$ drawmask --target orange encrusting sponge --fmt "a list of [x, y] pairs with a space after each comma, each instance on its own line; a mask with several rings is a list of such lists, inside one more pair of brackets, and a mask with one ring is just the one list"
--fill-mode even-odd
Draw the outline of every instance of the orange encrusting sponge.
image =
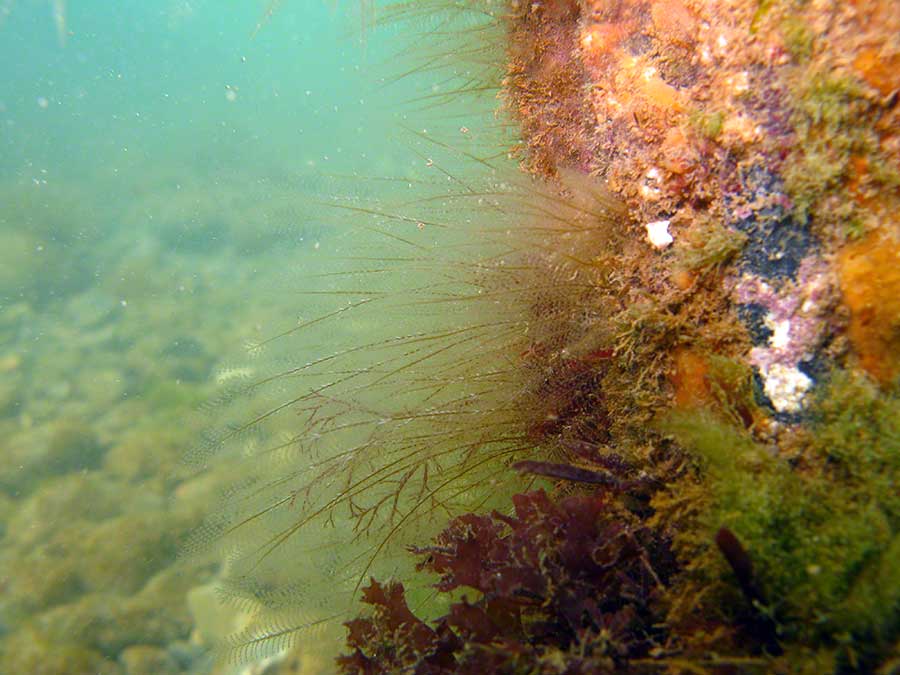
[[874, 231], [862, 240], [846, 247], [840, 253], [838, 264], [843, 299], [851, 314], [848, 335], [862, 367], [882, 384], [887, 384], [900, 375], [900, 244], [897, 233], [897, 223], [890, 223], [892, 234], [881, 230]]

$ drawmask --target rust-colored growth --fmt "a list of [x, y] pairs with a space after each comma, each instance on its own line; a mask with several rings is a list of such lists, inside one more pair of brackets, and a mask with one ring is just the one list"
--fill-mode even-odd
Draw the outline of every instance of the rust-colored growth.
[[857, 203], [863, 204], [868, 200], [863, 187], [870, 172], [870, 163], [868, 159], [863, 156], [856, 155], [850, 158], [851, 173], [847, 185], [849, 193]]
[[840, 279], [844, 300], [851, 313], [849, 329], [849, 337], [863, 368], [880, 382], [886, 385], [900, 374], [900, 246], [897, 229], [900, 223], [894, 222], [890, 224], [893, 232], [876, 231], [861, 241], [846, 247], [841, 253], [839, 260]]
[[854, 68], [865, 81], [884, 96], [888, 96], [900, 88], [900, 43], [897, 38], [900, 33], [900, 13], [894, 0], [870, 0], [866, 2], [856, 2], [850, 3], [856, 10], [857, 21], [853, 28], [858, 47], [852, 62]]
[[[780, 354], [793, 377], [779, 389], [775, 373], [763, 378], [781, 398], [773, 403], [779, 412], [786, 410], [789, 386], [807, 386], [799, 358], [812, 359], [818, 345], [829, 344], [840, 326], [824, 303], [813, 319], [783, 323], [775, 345], [766, 334], [766, 326], [743, 325], [739, 312], [715, 322], [710, 307], [763, 306], [762, 298], [731, 295], [736, 276], [755, 277], [775, 294], [759, 321], [805, 294], [816, 296], [814, 280], [794, 274], [804, 259], [807, 268], [818, 260], [818, 280], [849, 273], [838, 269], [847, 240], [881, 228], [900, 207], [900, 40], [900, 16], [894, 0], [800, 3], [783, 0], [559, 0], [537, 3], [515, 3], [508, 22], [511, 63], [504, 86], [509, 108], [522, 126], [522, 136], [529, 152], [525, 164], [538, 174], [554, 174], [560, 167], [575, 166], [600, 177], [629, 211], [620, 228], [634, 241], [643, 240], [649, 225], [667, 222], [675, 243], [669, 251], [637, 250], [643, 269], [659, 271], [634, 278], [629, 293], [658, 295], [661, 286], [681, 294], [676, 314], [704, 317], [695, 327], [697, 341], [679, 341], [746, 363], [750, 348], [741, 353], [734, 346], [742, 327], [757, 353]], [[869, 371], [891, 351], [884, 336], [862, 350]], [[730, 322], [732, 332], [728, 341], [719, 341], [710, 330]], [[792, 241], [792, 264], [779, 264], [787, 250], [779, 237]]]
[[654, 29], [663, 41], [670, 45], [681, 45], [686, 46], [693, 45], [697, 28], [697, 15], [690, 10], [679, 0], [660, 0], [651, 4], [651, 13]]
[[853, 65], [867, 83], [880, 91], [883, 95], [887, 96], [900, 87], [900, 52], [895, 52], [883, 58], [879, 54], [876, 49], [868, 47], [861, 50], [853, 61]]
[[703, 356], [688, 348], [681, 348], [676, 352], [674, 360], [675, 367], [671, 379], [674, 390], [674, 403], [677, 409], [690, 410], [707, 405], [712, 401], [710, 386], [708, 380], [709, 368], [706, 360]]
[[678, 289], [684, 291], [690, 289], [696, 281], [697, 275], [695, 272], [682, 268], [674, 268], [671, 273], [671, 281]]
[[[508, 22], [510, 58], [505, 90], [509, 108], [521, 125], [530, 170], [550, 176], [560, 167], [572, 166], [601, 175], [639, 224], [667, 219], [681, 223], [692, 211], [720, 219], [740, 208], [753, 209], [755, 196], [741, 185], [751, 167], [761, 167], [786, 179], [788, 199], [801, 211], [812, 208], [823, 240], [841, 240], [850, 207], [836, 208], [853, 199], [854, 222], [871, 226], [881, 208], [891, 212], [897, 197], [883, 198], [900, 167], [900, 109], [895, 100], [900, 81], [900, 15], [893, 1], [803, 3], [745, 0], [562, 0], [538, 3], [515, 3]], [[860, 162], [867, 163], [864, 185], [854, 178]], [[868, 198], [879, 190], [883, 197], [874, 201]]]
[[728, 417], [748, 428], [764, 429], [768, 427], [767, 417], [754, 401], [747, 377], [748, 372], [734, 361], [684, 346], [676, 351], [673, 361], [674, 367], [669, 379], [674, 390], [673, 403], [675, 409], [682, 412], [688, 412], [704, 409], [718, 416]]
[[521, 8], [512, 10], [510, 21], [510, 56], [505, 87], [509, 107], [520, 121], [529, 151], [526, 162], [531, 171], [544, 176], [554, 176], [560, 168], [588, 169], [594, 153], [590, 143], [585, 143], [593, 123], [593, 116], [583, 95], [586, 79], [578, 52], [578, 27], [581, 4], [575, 0], [562, 0], [550, 3], [523, 3]]

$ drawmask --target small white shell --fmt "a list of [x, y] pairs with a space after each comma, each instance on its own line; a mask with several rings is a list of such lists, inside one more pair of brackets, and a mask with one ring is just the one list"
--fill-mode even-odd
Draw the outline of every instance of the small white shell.
[[670, 220], [661, 220], [648, 223], [645, 226], [647, 233], [647, 239], [652, 246], [657, 249], [664, 249], [673, 243], [673, 238], [668, 231]]

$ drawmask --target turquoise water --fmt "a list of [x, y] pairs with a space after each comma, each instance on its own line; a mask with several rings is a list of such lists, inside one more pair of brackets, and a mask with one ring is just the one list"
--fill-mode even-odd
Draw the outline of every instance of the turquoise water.
[[68, 33], [62, 46], [53, 24], [50, 3], [17, 1], [4, 24], [0, 54], [5, 65], [2, 84], [3, 136], [3, 171], [16, 175], [46, 171], [49, 177], [67, 177], [81, 172], [129, 174], [149, 164], [177, 162], [199, 170], [255, 169], [273, 176], [329, 162], [344, 167], [364, 160], [360, 139], [379, 137], [371, 129], [379, 121], [362, 99], [366, 87], [361, 46], [347, 11], [336, 11], [323, 2], [287, 3], [253, 40], [250, 36], [262, 15], [262, 2], [217, 3], [204, 0], [114, 3], [69, 2], [65, 19]]
[[[5, 460], [0, 467], [0, 673], [166, 673], [237, 672], [240, 667], [210, 664], [210, 645], [240, 626], [237, 610], [217, 603], [213, 587], [223, 560], [216, 554], [178, 555], [225, 485], [214, 465], [182, 461], [219, 413], [207, 404], [230, 382], [253, 376], [262, 368], [242, 345], [257, 343], [334, 304], [303, 293], [304, 279], [333, 269], [335, 257], [367, 247], [320, 204], [337, 196], [346, 203], [381, 189], [369, 177], [406, 176], [422, 166], [424, 158], [396, 141], [397, 103], [419, 90], [420, 83], [383, 85], [380, 75], [397, 50], [390, 32], [361, 36], [353, 6], [307, 0], [284, 3], [253, 37], [266, 3], [208, 0], [27, 2], [0, 1], [0, 279], [0, 436]], [[301, 362], [332, 339], [328, 334], [290, 348]], [[310, 661], [303, 672], [329, 672], [323, 661]], [[344, 330], [367, 331], [359, 322]]]

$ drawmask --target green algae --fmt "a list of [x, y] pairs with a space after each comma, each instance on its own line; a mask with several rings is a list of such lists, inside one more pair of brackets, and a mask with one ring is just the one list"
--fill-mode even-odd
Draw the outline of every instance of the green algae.
[[[879, 662], [900, 635], [900, 501], [895, 487], [900, 481], [900, 397], [895, 389], [884, 393], [860, 376], [837, 371], [814, 406], [808, 441], [801, 449], [789, 451], [757, 442], [741, 428], [708, 415], [669, 414], [661, 427], [691, 452], [708, 493], [694, 530], [680, 535], [698, 557], [702, 548], [711, 549], [712, 533], [723, 526], [731, 529], [749, 552], [769, 606], [758, 609], [774, 617], [790, 663], [823, 658], [837, 668], [863, 668]], [[708, 581], [731, 578], [731, 572], [716, 556], [707, 556], [699, 572]]]
[[801, 62], [806, 62], [812, 57], [815, 44], [814, 36], [810, 30], [803, 21], [794, 16], [788, 16], [781, 22], [781, 28], [787, 48], [796, 61]]
[[689, 118], [689, 124], [698, 135], [709, 140], [715, 140], [721, 133], [725, 120], [725, 115], [722, 111], [708, 112], [699, 110], [691, 111]]
[[707, 220], [694, 226], [688, 231], [686, 238], [680, 239], [674, 250], [676, 265], [691, 271], [698, 271], [721, 267], [728, 262], [741, 251], [748, 239], [747, 235], [737, 230], [727, 227], [719, 222]]
[[853, 124], [860, 111], [861, 92], [857, 84], [847, 77], [814, 78], [801, 86], [794, 96], [798, 103], [792, 121], [799, 140], [799, 149], [793, 153], [784, 172], [786, 185], [795, 205], [795, 216], [804, 220], [824, 194], [839, 187], [847, 176], [852, 155], [862, 151], [871, 143], [866, 130]]
[[817, 72], [814, 63], [792, 89], [792, 99], [796, 101], [791, 120], [797, 140], [795, 148], [788, 157], [783, 173], [787, 190], [794, 204], [794, 216], [800, 222], [812, 217], [820, 231], [831, 231], [846, 238], [858, 238], [868, 225], [861, 215], [866, 201], [879, 191], [894, 191], [900, 184], [900, 173], [892, 163], [886, 160], [876, 132], [871, 125], [858, 124], [861, 119], [877, 119], [882, 113], [882, 103], [871, 98], [859, 80], [851, 76]]

